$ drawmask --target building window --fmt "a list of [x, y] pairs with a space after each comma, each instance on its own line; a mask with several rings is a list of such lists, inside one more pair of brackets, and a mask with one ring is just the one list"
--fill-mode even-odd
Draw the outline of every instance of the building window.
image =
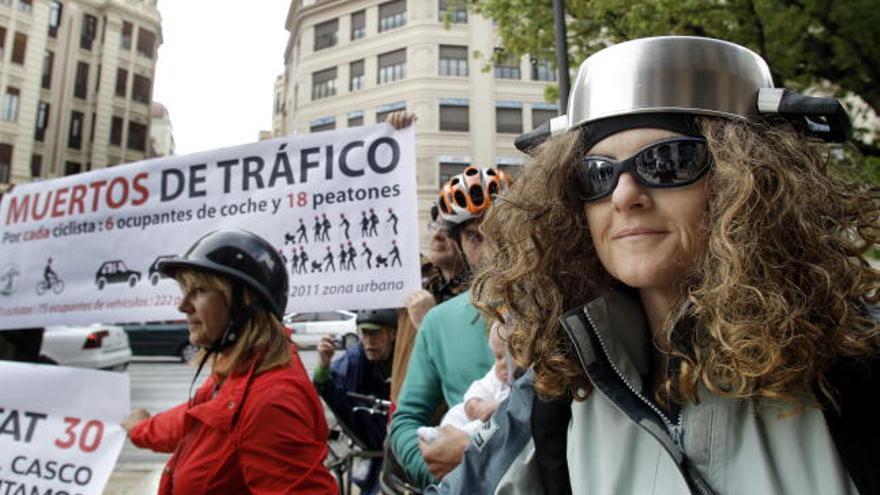
[[11, 178], [12, 161], [13, 151], [13, 146], [5, 143], [0, 143], [0, 183], [9, 183]]
[[154, 57], [155, 43], [155, 34], [152, 32], [143, 28], [138, 28], [137, 51], [146, 57], [151, 59]]
[[123, 118], [117, 116], [113, 116], [111, 121], [110, 144], [117, 146], [121, 146], [122, 142], [122, 136], [124, 123]]
[[[89, 141], [90, 143], [94, 143], [95, 139], [94, 138], [97, 120], [96, 115], [97, 114], [93, 112], [91, 122]], [[89, 166], [89, 171], [90, 169], [90, 164]]]
[[405, 111], [406, 109], [405, 103], [401, 102], [381, 106], [377, 109], [376, 118], [376, 123], [380, 123], [384, 122], [391, 113], [401, 111]]
[[498, 106], [500, 107], [496, 107], [496, 131], [499, 133], [522, 133], [522, 108], [511, 108]]
[[337, 45], [338, 19], [333, 19], [331, 20], [317, 24], [314, 29], [314, 50], [316, 51]]
[[87, 89], [89, 70], [89, 64], [79, 61], [77, 65], [74, 88], [74, 97], [82, 99], [86, 99], [87, 95]]
[[120, 42], [120, 47], [127, 50], [130, 50], [132, 46], [133, 31], [133, 27], [132, 23], [123, 20]]
[[406, 76], [406, 48], [378, 55], [378, 66], [377, 83], [380, 84], [404, 79]]
[[18, 0], [17, 7], [19, 11], [27, 13], [31, 13], [33, 11], [33, 7], [32, 0]]
[[521, 79], [520, 62], [520, 58], [510, 54], [504, 54], [499, 61], [495, 63], [494, 75], [496, 79], [513, 79], [517, 80]]
[[150, 104], [151, 94], [151, 79], [137, 74], [135, 74], [133, 79], [132, 100], [146, 104]]
[[36, 118], [35, 135], [35, 140], [40, 142], [44, 141], [45, 133], [49, 122], [50, 106], [47, 102], [39, 101]]
[[406, 25], [406, 0], [392, 0], [394, 1], [384, 3], [379, 6], [379, 27], [378, 31], [382, 32], [401, 27]]
[[31, 178], [37, 178], [41, 176], [42, 164], [42, 155], [34, 154], [33, 153], [31, 163]]
[[115, 95], [121, 97], [125, 98], [127, 94], [128, 72], [127, 70], [118, 67], [117, 71], [115, 91]]
[[366, 33], [365, 28], [365, 12], [366, 11], [362, 10], [351, 14], [351, 40], [353, 41], [359, 39], [364, 38]]
[[439, 129], [442, 131], [448, 131], [469, 132], [469, 108], [467, 100], [456, 100], [448, 99], [446, 100], [441, 100], [439, 108], [440, 120]]
[[314, 72], [312, 76], [312, 100], [315, 100], [330, 96], [336, 95], [336, 85], [337, 71], [335, 67], [320, 71]]
[[87, 50], [91, 50], [94, 39], [95, 40], [97, 33], [97, 25], [98, 21], [96, 17], [89, 14], [84, 14], [81, 34], [80, 47]]
[[453, 76], [464, 77], [468, 76], [468, 55], [466, 46], [460, 46], [440, 45], [439, 50], [439, 74], [442, 76]]
[[82, 166], [80, 163], [69, 161], [65, 161], [64, 176], [76, 175], [82, 171]]
[[6, 33], [7, 33], [6, 28], [2, 26], [0, 26], [0, 61], [2, 61], [4, 53]]
[[364, 59], [350, 63], [350, 80], [349, 91], [353, 92], [361, 90], [365, 88], [364, 63]]
[[68, 140], [68, 147], [74, 149], [81, 149], [83, 125], [84, 123], [84, 114], [77, 111], [72, 111]]
[[26, 35], [22, 33], [16, 32], [14, 36], [12, 56], [11, 59], [12, 62], [24, 66], [26, 49], [28, 40]]
[[468, 165], [467, 163], [445, 162], [441, 162], [439, 165], [439, 180], [441, 185], [445, 184], [454, 176], [463, 172]]
[[327, 117], [325, 118], [317, 119], [310, 123], [310, 132], [314, 133], [323, 131], [332, 130], [336, 128], [335, 117]]
[[44, 54], [43, 64], [42, 69], [42, 76], [41, 87], [45, 89], [51, 89], [52, 75], [54, 63], [54, 51], [46, 50]]
[[550, 61], [532, 59], [531, 64], [532, 70], [531, 79], [534, 81], [556, 81], [556, 73], [555, 69]]
[[3, 109], [3, 120], [9, 122], [14, 122], [17, 120], [20, 94], [20, 89], [13, 87], [7, 87]]
[[364, 115], [363, 111], [353, 111], [348, 114], [348, 125], [347, 123], [348, 128], [361, 126], [364, 124]]
[[456, 24], [467, 23], [468, 18], [467, 15], [467, 7], [457, 2], [453, 9], [449, 11], [448, 0], [439, 0], [439, 20], [442, 22], [450, 22]]
[[147, 143], [147, 126], [135, 122], [129, 121], [128, 128], [128, 132], [127, 149], [134, 150], [145, 152]]
[[545, 122], [557, 116], [558, 114], [557, 110], [553, 109], [545, 108], [538, 108], [533, 106], [531, 111], [532, 119], [532, 125], [534, 129], [538, 127]]
[[51, 0], [50, 9], [48, 33], [50, 37], [55, 38], [57, 37], [57, 33], [60, 26], [63, 7], [59, 0]]
[[99, 92], [100, 87], [102, 68], [102, 64], [99, 64], [98, 67], [96, 76], [96, 80], [95, 93]]

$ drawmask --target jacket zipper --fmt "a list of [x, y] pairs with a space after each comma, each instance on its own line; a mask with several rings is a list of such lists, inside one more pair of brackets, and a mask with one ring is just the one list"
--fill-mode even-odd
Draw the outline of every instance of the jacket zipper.
[[675, 423], [657, 406], [640, 392], [636, 390], [624, 376], [614, 361], [612, 360], [605, 341], [600, 333], [596, 330], [596, 326], [591, 317], [588, 311], [584, 310], [583, 312], [593, 330], [593, 332], [600, 344], [602, 351], [614, 372], [626, 386], [631, 393], [638, 397], [640, 401], [649, 407], [664, 423], [673, 441], [677, 446], [682, 447], [683, 431], [682, 421], [684, 408], [680, 408], [677, 419]]

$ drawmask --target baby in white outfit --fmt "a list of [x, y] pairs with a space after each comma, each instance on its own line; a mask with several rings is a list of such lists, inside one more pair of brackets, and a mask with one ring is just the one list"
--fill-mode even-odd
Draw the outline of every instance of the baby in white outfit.
[[[496, 321], [491, 328], [489, 338], [489, 344], [495, 358], [494, 366], [480, 379], [473, 382], [464, 395], [463, 402], [451, 407], [441, 421], [440, 426], [451, 425], [471, 435], [479, 428], [484, 421], [488, 421], [495, 412], [500, 404], [509, 394], [510, 388], [505, 345], [501, 338], [503, 326]], [[436, 427], [420, 427], [418, 431], [420, 438], [429, 443], [438, 435]]]

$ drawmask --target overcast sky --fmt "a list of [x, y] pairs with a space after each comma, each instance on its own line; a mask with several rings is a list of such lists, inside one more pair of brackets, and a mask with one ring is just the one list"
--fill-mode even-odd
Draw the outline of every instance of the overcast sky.
[[177, 155], [257, 141], [259, 130], [271, 130], [274, 78], [284, 71], [283, 56], [288, 37], [284, 24], [290, 0], [260, 0], [249, 2], [225, 0], [161, 0], [158, 4], [161, 15], [164, 41], [160, 48], [156, 72], [153, 99], [165, 105], [170, 113]]

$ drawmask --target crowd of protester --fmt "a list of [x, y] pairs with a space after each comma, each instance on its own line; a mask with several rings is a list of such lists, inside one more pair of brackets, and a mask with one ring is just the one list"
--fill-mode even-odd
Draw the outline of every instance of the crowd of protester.
[[[865, 258], [880, 236], [880, 190], [850, 178], [829, 143], [849, 134], [848, 119], [839, 102], [775, 89], [765, 60], [741, 46], [708, 38], [658, 36], [604, 48], [582, 63], [566, 114], [519, 138], [516, 145], [529, 156], [516, 182], [490, 167], [472, 164], [443, 184], [431, 211], [430, 252], [422, 264], [422, 289], [408, 296], [404, 307], [357, 311], [358, 344], [343, 350], [331, 335], [321, 339], [314, 376], [308, 377], [282, 320], [288, 297], [288, 272], [271, 244], [245, 231], [224, 230], [206, 235], [181, 256], [161, 262], [159, 271], [180, 283], [192, 343], [200, 346], [199, 369], [210, 364], [210, 376], [189, 402], [155, 415], [138, 409], [123, 424], [135, 446], [171, 453], [159, 493], [336, 493], [336, 481], [326, 468], [328, 428], [319, 396], [339, 422], [367, 448], [384, 452], [356, 482], [363, 494], [390, 493], [386, 472], [417, 492], [474, 494], [879, 493], [877, 375], [880, 371], [880, 333], [873, 315], [880, 275]], [[359, 414], [349, 391], [393, 402], [393, 416]], [[6, 357], [26, 356], [38, 336], [4, 334]], [[395, 129], [413, 125], [415, 115], [399, 111], [387, 119]]]

